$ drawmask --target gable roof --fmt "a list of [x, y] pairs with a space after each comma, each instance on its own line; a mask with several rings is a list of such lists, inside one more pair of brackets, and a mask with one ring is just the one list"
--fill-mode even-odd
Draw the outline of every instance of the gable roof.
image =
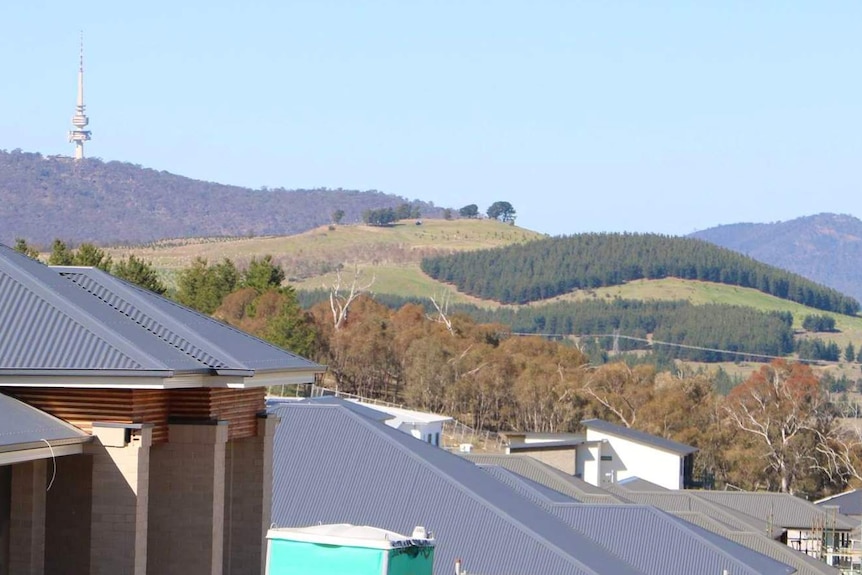
[[557, 504], [550, 507], [551, 511], [577, 530], [601, 542], [610, 550], [630, 563], [653, 575], [676, 573], [695, 574], [729, 573], [759, 575], [788, 575], [794, 572], [794, 568], [715, 534], [702, 529], [651, 506], [629, 504], [607, 505], [571, 505]]
[[854, 489], [822, 499], [815, 502], [818, 507], [825, 508], [832, 506], [838, 506], [839, 513], [846, 515], [862, 515], [862, 490], [857, 489]]
[[359, 400], [351, 399], [346, 400], [353, 403], [360, 403], [369, 409], [387, 414], [391, 424], [399, 425], [403, 423], [439, 423], [453, 420], [452, 417], [443, 415], [389, 406], [370, 403], [364, 403]]
[[650, 506], [630, 504], [594, 505], [578, 504], [571, 498], [499, 466], [479, 463], [481, 468], [562, 519], [577, 531], [607, 547], [610, 551], [647, 573], [662, 575], [670, 573], [721, 573], [726, 569], [733, 573], [787, 575], [795, 571], [794, 567], [709, 531]]
[[812, 529], [819, 521], [838, 530], [852, 530], [858, 527], [858, 522], [841, 514], [832, 514], [810, 502], [787, 493], [760, 492], [712, 491], [691, 490], [691, 493], [697, 497], [735, 510], [784, 528]]
[[695, 452], [699, 449], [695, 447], [652, 435], [644, 432], [618, 425], [598, 419], [588, 419], [580, 422], [589, 430], [595, 430], [604, 433], [621, 437], [642, 444], [681, 455], [687, 455]]
[[610, 484], [608, 490], [593, 486], [526, 455], [458, 454], [481, 465], [500, 465], [517, 474], [569, 495], [575, 500], [606, 504], [621, 503], [636, 503], [653, 506], [666, 511], [684, 520], [691, 525], [699, 527], [797, 569], [797, 575], [838, 575], [838, 570], [801, 552], [797, 551], [774, 539], [783, 533], [783, 529], [774, 527], [770, 537], [766, 536], [767, 522], [713, 502], [696, 497], [692, 491], [629, 491], [617, 484]]
[[667, 492], [671, 490], [636, 476], [632, 476], [623, 479], [616, 482], [615, 485], [622, 487], [629, 492]]
[[271, 410], [281, 418], [274, 440], [272, 520], [281, 527], [345, 522], [370, 525], [402, 533], [411, 532], [415, 525], [423, 525], [434, 533], [437, 542], [434, 573], [449, 574], [456, 558], [461, 558], [464, 566], [471, 573], [484, 574], [531, 575], [535, 573], [576, 574], [611, 573], [628, 574], [641, 572], [589, 539], [573, 531], [567, 524], [501, 483], [466, 460], [341, 406], [305, 402], [279, 405]]
[[457, 454], [479, 465], [496, 465], [557, 491], [579, 502], [588, 503], [615, 503], [628, 502], [625, 498], [588, 483], [580, 478], [569, 475], [534, 458], [523, 454], [495, 454], [459, 453]]
[[321, 366], [94, 268], [48, 267], [0, 244], [0, 375], [93, 376], [169, 377], [190, 374], [248, 377], [275, 372], [297, 379], [296, 383], [313, 381], [313, 375], [325, 369]]

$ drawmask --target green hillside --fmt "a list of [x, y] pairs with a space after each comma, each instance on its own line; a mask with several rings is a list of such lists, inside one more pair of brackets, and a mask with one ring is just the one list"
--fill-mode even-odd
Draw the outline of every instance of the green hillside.
[[461, 291], [483, 299], [522, 304], [546, 299], [576, 290], [620, 285], [633, 280], [675, 278], [690, 279], [750, 288], [822, 310], [853, 314], [859, 311], [859, 304], [855, 299], [798, 275], [757, 261], [733, 251], [693, 238], [670, 237], [653, 234], [607, 234], [590, 233], [563, 237], [548, 238], [520, 245], [512, 245], [479, 252], [463, 252], [426, 258], [422, 263], [422, 270], [435, 279], [456, 285]]
[[[410, 300], [428, 304], [432, 295], [437, 301], [448, 299], [453, 310], [462, 309], [485, 321], [507, 321], [517, 330], [566, 334], [608, 333], [617, 328], [622, 335], [645, 336], [655, 330], [680, 343], [734, 349], [751, 353], [792, 353], [794, 339], [817, 338], [842, 346], [862, 344], [862, 318], [808, 307], [752, 288], [696, 280], [672, 278], [634, 280], [617, 285], [575, 290], [561, 295], [523, 305], [504, 304], [461, 293], [454, 286], [433, 279], [421, 271], [422, 259], [453, 254], [479, 254], [512, 246], [532, 247], [548, 242], [539, 234], [495, 221], [483, 220], [427, 220], [418, 225], [413, 222], [384, 227], [358, 225], [321, 227], [299, 235], [227, 239], [190, 239], [163, 241], [141, 247], [109, 250], [115, 258], [133, 254], [151, 261], [168, 280], [200, 256], [213, 263], [228, 257], [241, 267], [251, 259], [269, 254], [283, 267], [291, 285], [305, 293], [315, 292], [318, 299], [326, 297], [340, 270], [342, 285], [350, 284], [358, 272], [358, 285], [371, 285], [369, 291], [395, 305]], [[837, 332], [814, 335], [800, 331], [804, 317], [817, 314], [835, 317]], [[637, 310], [634, 315], [618, 316], [615, 309], [592, 305], [599, 302]], [[674, 317], [696, 324], [682, 335], [673, 330]], [[710, 333], [698, 333], [704, 325], [723, 327]], [[596, 314], [616, 318], [605, 322]], [[622, 347], [637, 350], [637, 344]], [[313, 293], [305, 301], [315, 301]], [[518, 319], [512, 314], [522, 309]]]

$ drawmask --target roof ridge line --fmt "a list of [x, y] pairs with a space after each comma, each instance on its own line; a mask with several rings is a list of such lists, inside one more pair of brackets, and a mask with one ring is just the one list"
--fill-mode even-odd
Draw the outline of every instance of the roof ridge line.
[[[456, 480], [408, 448], [391, 436], [384, 433], [378, 433], [383, 439], [395, 445], [412, 459], [417, 460], [425, 466], [432, 468], [432, 472], [443, 478], [446, 482], [452, 484], [460, 491], [472, 499], [480, 501], [490, 509], [494, 514], [504, 518], [524, 533], [528, 533], [535, 537], [537, 542], [562, 557], [568, 562], [589, 572], [598, 575], [602, 573], [569, 553], [509, 514], [500, 509], [490, 501], [468, 489], [460, 482]], [[546, 514], [562, 524], [568, 529], [596, 547], [626, 565], [635, 573], [642, 573], [641, 570], [585, 536], [545, 509], [542, 509]], [[371, 420], [341, 406], [336, 405], [322, 406], [338, 408], [355, 418], [365, 426], [378, 432], [380, 428], [374, 426]], [[497, 480], [519, 498], [531, 503], [529, 499], [512, 488]], [[474, 462], [458, 457], [466, 464], [476, 466]], [[397, 430], [392, 430], [398, 433], [404, 433]], [[375, 422], [381, 425], [386, 425], [380, 422]]]
[[[141, 356], [155, 365], [160, 366], [165, 372], [174, 373], [169, 367], [149, 354], [137, 348], [124, 336], [89, 313], [83, 307], [60, 292], [52, 289], [35, 274], [24, 266], [19, 265], [13, 262], [15, 269], [27, 279], [26, 284], [7, 272], [0, 271], [10, 279], [38, 296], [59, 313], [65, 316], [82, 327], [130, 360], [138, 364], [142, 370], [145, 366], [141, 360]], [[31, 260], [34, 265], [40, 265], [58, 281], [58, 285], [67, 285], [74, 282], [68, 282], [57, 272], [50, 267], [38, 261]], [[65, 306], [75, 311], [74, 315], [66, 311]], [[122, 348], [115, 345], [117, 341], [123, 343]], [[57, 300], [61, 300], [64, 306], [59, 306]], [[23, 258], [30, 260], [27, 256], [16, 254]], [[75, 289], [82, 289], [78, 285]], [[112, 337], [105, 337], [108, 333]], [[154, 371], [151, 367], [148, 371]]]

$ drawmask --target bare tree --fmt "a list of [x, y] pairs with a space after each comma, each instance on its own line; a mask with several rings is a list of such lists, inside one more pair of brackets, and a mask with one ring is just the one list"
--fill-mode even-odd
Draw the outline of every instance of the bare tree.
[[812, 454], [818, 451], [824, 443], [819, 438], [831, 425], [824, 426], [824, 416], [828, 403], [817, 379], [807, 365], [776, 360], [755, 373], [744, 383], [734, 388], [728, 396], [725, 410], [731, 422], [739, 429], [751, 435], [761, 450], [766, 469], [779, 478], [777, 488], [783, 492], [793, 492], [795, 481], [811, 468]]
[[329, 292], [330, 306], [332, 313], [333, 324], [336, 331], [342, 327], [347, 319], [350, 306], [356, 298], [365, 293], [368, 293], [375, 280], [374, 275], [369, 282], [363, 285], [360, 284], [361, 271], [358, 266], [354, 266], [354, 272], [351, 284], [346, 294], [343, 291], [343, 279], [340, 269], [336, 274], [336, 278], [332, 285], [329, 286]]
[[430, 301], [437, 311], [437, 315], [428, 314], [426, 316], [429, 320], [444, 324], [451, 335], [455, 334], [451, 319], [448, 316], [448, 311], [451, 295], [448, 293], [444, 293], [440, 298], [440, 304], [435, 298], [435, 296], [429, 296]]

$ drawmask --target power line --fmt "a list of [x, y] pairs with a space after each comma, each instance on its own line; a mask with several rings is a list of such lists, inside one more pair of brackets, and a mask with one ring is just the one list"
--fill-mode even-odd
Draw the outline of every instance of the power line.
[[[685, 349], [713, 352], [751, 358], [768, 359], [787, 359], [786, 356], [780, 356], [706, 347], [690, 345], [631, 336], [622, 335], [616, 332], [609, 334], [582, 334], [578, 335], [572, 334], [546, 334], [519, 332], [512, 332], [512, 335], [525, 336], [535, 336], [551, 338], [563, 338], [567, 337], [582, 338], [614, 338], [616, 347], [616, 340], [623, 339], [647, 343], [649, 346], [660, 345]], [[795, 360], [804, 363], [819, 365], [828, 364], [840, 364], [840, 361], [806, 359], [802, 358]]]

